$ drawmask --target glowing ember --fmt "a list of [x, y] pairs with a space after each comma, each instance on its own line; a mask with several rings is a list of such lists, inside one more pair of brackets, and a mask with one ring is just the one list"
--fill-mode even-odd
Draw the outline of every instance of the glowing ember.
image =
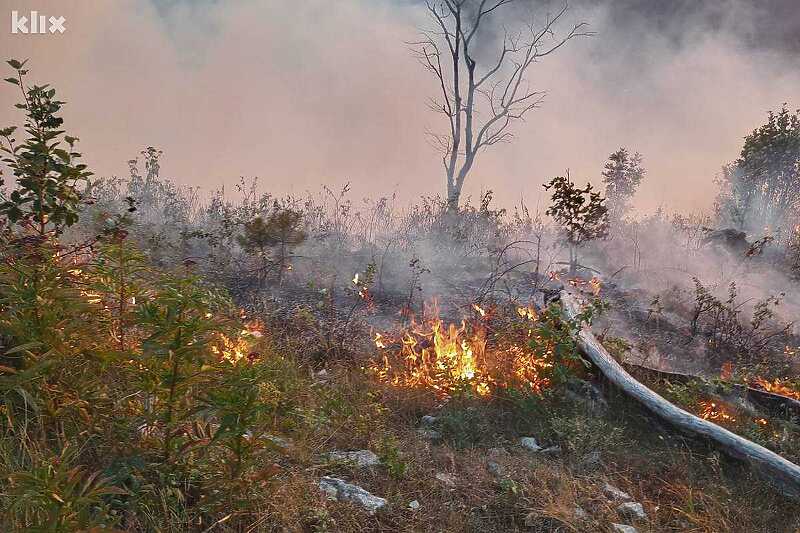
[[487, 313], [486, 312], [483, 308], [476, 304], [473, 304], [473, 308], [481, 317], [485, 317]]
[[719, 422], [735, 422], [737, 419], [727, 412], [724, 406], [715, 402], [707, 401], [702, 401], [698, 403], [700, 408], [699, 416], [704, 419]]
[[784, 380], [777, 379], [771, 382], [759, 377], [755, 379], [753, 384], [757, 387], [769, 392], [798, 400], [800, 400], [800, 389], [796, 386]]
[[432, 390], [439, 397], [450, 397], [454, 391], [466, 388], [481, 396], [487, 396], [499, 388], [524, 388], [538, 394], [549, 385], [549, 379], [544, 377], [545, 371], [553, 366], [546, 358], [538, 357], [528, 348], [512, 344], [507, 346], [488, 348], [486, 332], [482, 325], [464, 322], [447, 325], [437, 317], [433, 317], [420, 324], [414, 323], [399, 335], [392, 337], [376, 334], [373, 341], [383, 357], [368, 368], [380, 381], [399, 388], [420, 388]]

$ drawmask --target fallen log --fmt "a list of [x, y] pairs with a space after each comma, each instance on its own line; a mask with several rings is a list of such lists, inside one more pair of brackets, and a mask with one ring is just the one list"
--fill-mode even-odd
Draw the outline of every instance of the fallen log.
[[[771, 413], [771, 416], [779, 416], [787, 418], [794, 417], [800, 419], [800, 401], [791, 397], [772, 392], [750, 385], [745, 385], [738, 383], [729, 383], [729, 385], [747, 401]], [[701, 376], [661, 370], [629, 362], [623, 362], [622, 367], [628, 369], [634, 375], [646, 375], [648, 380], [659, 381], [668, 381], [674, 383], [687, 383], [693, 380], [700, 380], [707, 381], [707, 378]]]
[[[669, 424], [688, 434], [705, 438], [715, 443], [720, 450], [730, 456], [746, 461], [784, 494], [796, 498], [800, 498], [800, 467], [777, 454], [761, 446], [715, 424], [692, 414], [671, 403], [632, 377], [607, 351], [593, 334], [589, 325], [583, 324], [578, 334], [578, 345], [582, 351], [608, 380], [628, 396], [634, 399], [649, 411]], [[576, 297], [566, 290], [561, 290], [561, 299], [564, 316], [570, 320], [577, 320], [582, 311], [582, 305]]]

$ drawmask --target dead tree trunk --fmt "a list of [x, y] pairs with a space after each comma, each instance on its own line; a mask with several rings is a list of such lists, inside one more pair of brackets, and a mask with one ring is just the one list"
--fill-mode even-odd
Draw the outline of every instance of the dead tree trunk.
[[[777, 454], [757, 444], [731, 432], [713, 423], [698, 417], [674, 405], [636, 380], [610, 355], [596, 338], [588, 325], [584, 325], [578, 335], [578, 343], [580, 348], [602, 373], [605, 377], [625, 394], [638, 402], [655, 415], [677, 428], [691, 435], [699, 436], [712, 441], [724, 452], [733, 457], [747, 461], [769, 481], [785, 494], [795, 498], [800, 498], [800, 467]], [[565, 317], [571, 320], [576, 319], [581, 312], [581, 305], [576, 297], [565, 290], [561, 290], [561, 300]]]

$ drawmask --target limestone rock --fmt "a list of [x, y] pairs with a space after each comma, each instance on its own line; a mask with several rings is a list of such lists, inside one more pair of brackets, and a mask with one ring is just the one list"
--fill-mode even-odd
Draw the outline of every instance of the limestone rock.
[[630, 495], [614, 486], [606, 482], [602, 488], [602, 492], [608, 497], [613, 500], [618, 501], [629, 501], [633, 499]]
[[647, 518], [647, 515], [641, 503], [635, 502], [627, 502], [618, 506], [617, 510], [620, 515], [628, 519], [643, 520]]
[[377, 466], [381, 464], [379, 457], [376, 454], [369, 450], [360, 450], [356, 451], [334, 451], [327, 454], [327, 457], [329, 461], [341, 462], [350, 464], [360, 468], [367, 468]]
[[327, 494], [328, 500], [345, 501], [357, 504], [366, 510], [370, 515], [374, 514], [380, 509], [387, 505], [387, 500], [373, 495], [361, 487], [348, 483], [341, 479], [328, 476], [324, 476], [319, 483], [319, 488]]
[[542, 450], [542, 448], [534, 437], [523, 437], [519, 439], [519, 444], [524, 448], [529, 451], [538, 452]]

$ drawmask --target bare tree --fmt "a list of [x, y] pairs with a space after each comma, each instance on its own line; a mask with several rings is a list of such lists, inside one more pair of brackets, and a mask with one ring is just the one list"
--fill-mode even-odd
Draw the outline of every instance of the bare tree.
[[545, 93], [531, 89], [526, 76], [530, 67], [540, 59], [553, 53], [574, 37], [590, 35], [586, 23], [576, 23], [563, 37], [556, 37], [554, 30], [569, 8], [566, 4], [554, 15], [548, 14], [540, 25], [530, 21], [522, 30], [511, 33], [505, 26], [502, 45], [497, 54], [476, 53], [478, 39], [494, 17], [521, 0], [426, 0], [426, 7], [435, 29], [423, 31], [421, 40], [413, 44], [415, 54], [421, 62], [437, 79], [441, 93], [430, 102], [431, 109], [448, 117], [449, 131], [444, 134], [430, 134], [437, 147], [441, 149], [447, 181], [447, 199], [450, 210], [457, 209], [464, 181], [473, 167], [476, 157], [483, 149], [512, 139], [511, 126], [541, 104]]

